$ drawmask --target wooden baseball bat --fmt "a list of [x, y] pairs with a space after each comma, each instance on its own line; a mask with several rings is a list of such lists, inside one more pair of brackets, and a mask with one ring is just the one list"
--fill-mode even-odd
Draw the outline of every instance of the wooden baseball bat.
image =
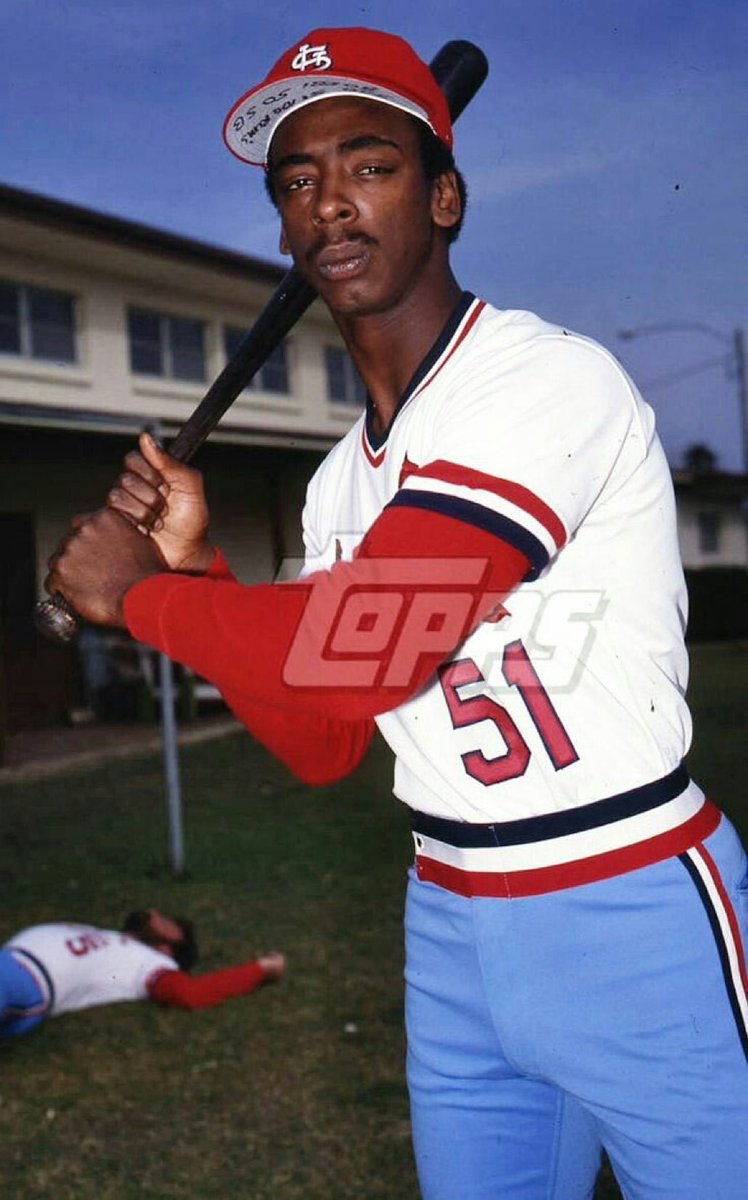
[[[181, 462], [188, 463], [219, 422], [223, 415], [316, 298], [316, 292], [301, 277], [295, 268], [291, 267], [253, 325], [243, 337], [235, 352], [169, 446], [169, 453]], [[488, 71], [488, 60], [477, 46], [466, 40], [451, 40], [441, 48], [429, 65], [447, 100], [452, 121], [456, 120], [484, 82]], [[36, 628], [51, 640], [69, 642], [78, 632], [78, 617], [61, 592], [37, 604], [34, 615]]]

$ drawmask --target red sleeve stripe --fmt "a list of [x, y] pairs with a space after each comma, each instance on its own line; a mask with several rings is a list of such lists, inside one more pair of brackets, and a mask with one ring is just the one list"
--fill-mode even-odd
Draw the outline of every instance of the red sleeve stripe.
[[521, 510], [541, 526], [551, 537], [555, 551], [560, 550], [567, 540], [566, 530], [556, 513], [534, 493], [522, 485], [511, 480], [504, 479], [445, 460], [438, 460], [420, 467], [413, 465], [406, 457], [400, 476], [400, 487], [407, 478], [413, 483], [418, 479], [437, 481], [456, 487], [483, 491]]
[[397, 493], [386, 509], [403, 508], [419, 509], [449, 517], [490, 534], [520, 551], [531, 564], [531, 570], [525, 577], [526, 581], [537, 578], [549, 561], [549, 551], [540, 540], [528, 531], [525, 525], [512, 520], [494, 510], [462, 498], [435, 492], [410, 490], [404, 487]]
[[396, 494], [393, 502], [406, 503], [406, 496], [411, 504], [418, 504], [417, 498], [423, 496], [440, 497], [444, 506], [467, 506], [472, 510], [481, 510], [483, 522], [505, 522], [524, 531], [524, 536], [531, 538], [542, 546], [546, 562], [557, 553], [557, 545], [546, 526], [537, 520], [524, 509], [492, 493], [477, 489], [469, 488], [416, 476], [411, 478]]

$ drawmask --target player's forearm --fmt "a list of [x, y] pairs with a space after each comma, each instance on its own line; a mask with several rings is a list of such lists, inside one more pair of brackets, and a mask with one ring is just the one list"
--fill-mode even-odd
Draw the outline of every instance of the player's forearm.
[[266, 974], [258, 960], [245, 964], [227, 968], [195, 977], [181, 971], [166, 971], [158, 977], [149, 989], [150, 998], [162, 1004], [192, 1010], [213, 1007], [229, 999], [251, 993], [265, 982]]
[[524, 576], [529, 566], [525, 556], [493, 536], [436, 514], [407, 515], [387, 513], [376, 522], [353, 563], [340, 563], [297, 584], [243, 586], [230, 581], [174, 575], [157, 575], [133, 587], [125, 599], [125, 614], [133, 636], [157, 647], [214, 683], [234, 703], [267, 704], [291, 714], [344, 722], [366, 721], [401, 704], [417, 692], [474, 627]]
[[[267, 703], [253, 701], [242, 694], [223, 689], [223, 698], [238, 718], [257, 740], [304, 782], [313, 786], [323, 786], [348, 776], [361, 762], [373, 738], [376, 727], [372, 719], [358, 722], [329, 720], [315, 715], [298, 714], [289, 722], [288, 712], [271, 706]], [[207, 575], [212, 578], [232, 582], [237, 582], [219, 549], [215, 554]]]

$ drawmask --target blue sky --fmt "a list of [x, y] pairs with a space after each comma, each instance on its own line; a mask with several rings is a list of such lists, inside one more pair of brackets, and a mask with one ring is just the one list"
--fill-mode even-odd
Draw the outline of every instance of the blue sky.
[[[0, 15], [1, 181], [280, 262], [275, 216], [264, 196], [261, 173], [236, 161], [222, 146], [221, 124], [234, 99], [262, 78], [280, 53], [314, 27], [346, 23], [384, 28], [405, 36], [427, 60], [451, 37], [476, 41], [488, 55], [492, 73], [456, 129], [457, 159], [471, 189], [471, 207], [454, 259], [459, 282], [500, 307], [525, 308], [598, 338], [622, 358], [653, 404], [671, 462], [678, 463], [687, 444], [706, 440], [729, 470], [742, 464], [736, 380], [728, 370], [732, 330], [748, 327], [747, 265], [748, 4], [739, 0], [473, 0], [373, 0], [369, 3], [258, 4], [251, 0], [2, 0]], [[622, 343], [616, 331], [662, 323], [703, 323], [711, 329], [652, 334]]]

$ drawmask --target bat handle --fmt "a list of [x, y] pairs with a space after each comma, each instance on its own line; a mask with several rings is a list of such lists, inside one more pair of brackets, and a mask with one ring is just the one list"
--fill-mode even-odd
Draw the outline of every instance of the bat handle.
[[60, 592], [56, 592], [48, 599], [37, 602], [34, 612], [34, 623], [37, 630], [50, 640], [65, 643], [72, 641], [79, 631], [79, 619], [75, 611], [66, 599]]

